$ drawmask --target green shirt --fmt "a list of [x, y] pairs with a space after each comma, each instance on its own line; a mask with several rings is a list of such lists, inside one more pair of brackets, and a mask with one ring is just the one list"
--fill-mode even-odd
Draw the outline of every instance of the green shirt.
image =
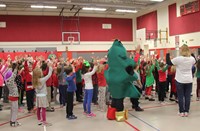
[[76, 83], [81, 83], [82, 81], [81, 69], [79, 69], [76, 73]]
[[148, 87], [152, 86], [154, 84], [154, 80], [153, 71], [155, 67], [153, 64], [150, 68], [150, 70], [148, 74], [146, 76], [146, 85], [144, 86]]
[[196, 77], [199, 78], [200, 78], [200, 70], [198, 69], [197, 68]]

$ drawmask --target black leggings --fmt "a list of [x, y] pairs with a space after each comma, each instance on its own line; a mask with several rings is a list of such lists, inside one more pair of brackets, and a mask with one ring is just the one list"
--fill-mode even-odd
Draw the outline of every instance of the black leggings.
[[118, 111], [123, 111], [124, 110], [124, 106], [123, 102], [124, 98], [118, 99], [112, 98], [111, 108], [112, 106], [112, 108], [116, 108], [117, 111], [120, 112]]

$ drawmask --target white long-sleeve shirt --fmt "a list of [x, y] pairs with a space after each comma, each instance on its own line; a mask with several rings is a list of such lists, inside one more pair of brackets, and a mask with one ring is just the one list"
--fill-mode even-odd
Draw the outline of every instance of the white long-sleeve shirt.
[[85, 89], [93, 89], [92, 79], [92, 75], [95, 74], [96, 70], [97, 70], [97, 66], [94, 66], [93, 70], [90, 72], [86, 73], [82, 76], [85, 82]]
[[52, 75], [52, 71], [53, 71], [52, 67], [49, 67], [48, 75], [47, 75], [44, 77], [39, 79], [40, 83], [41, 81], [41, 86], [37, 88], [36, 89], [36, 96], [39, 97], [46, 96], [47, 95], [46, 82], [51, 76]]

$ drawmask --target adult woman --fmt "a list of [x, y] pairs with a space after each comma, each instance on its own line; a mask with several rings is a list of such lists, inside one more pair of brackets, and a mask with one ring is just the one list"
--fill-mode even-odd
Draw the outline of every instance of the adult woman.
[[193, 80], [192, 73], [192, 66], [195, 64], [196, 60], [192, 57], [188, 46], [184, 44], [181, 48], [180, 51], [180, 56], [173, 58], [170, 62], [170, 57], [168, 53], [166, 57], [168, 65], [175, 65], [176, 67], [176, 73], [175, 77], [177, 90], [178, 97], [179, 111], [179, 115], [183, 117], [185, 116], [187, 117], [189, 112], [190, 106], [190, 97], [192, 89], [192, 84]]

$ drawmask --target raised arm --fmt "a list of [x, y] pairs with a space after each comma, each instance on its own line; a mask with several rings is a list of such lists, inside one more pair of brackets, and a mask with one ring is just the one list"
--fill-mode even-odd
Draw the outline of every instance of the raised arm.
[[93, 76], [91, 75], [95, 74], [96, 70], [97, 70], [97, 66], [94, 66], [92, 71], [85, 74], [86, 75]]
[[170, 53], [167, 53], [166, 56], [166, 63], [169, 65], [173, 65], [173, 63], [171, 61], [170, 57]]
[[168, 65], [166, 65], [163, 69], [162, 71], [164, 72], [168, 69]]
[[46, 77], [41, 78], [41, 81], [45, 81], [45, 82], [50, 78], [52, 74], [53, 68], [50, 66], [49, 68], [48, 75], [44, 76]]

